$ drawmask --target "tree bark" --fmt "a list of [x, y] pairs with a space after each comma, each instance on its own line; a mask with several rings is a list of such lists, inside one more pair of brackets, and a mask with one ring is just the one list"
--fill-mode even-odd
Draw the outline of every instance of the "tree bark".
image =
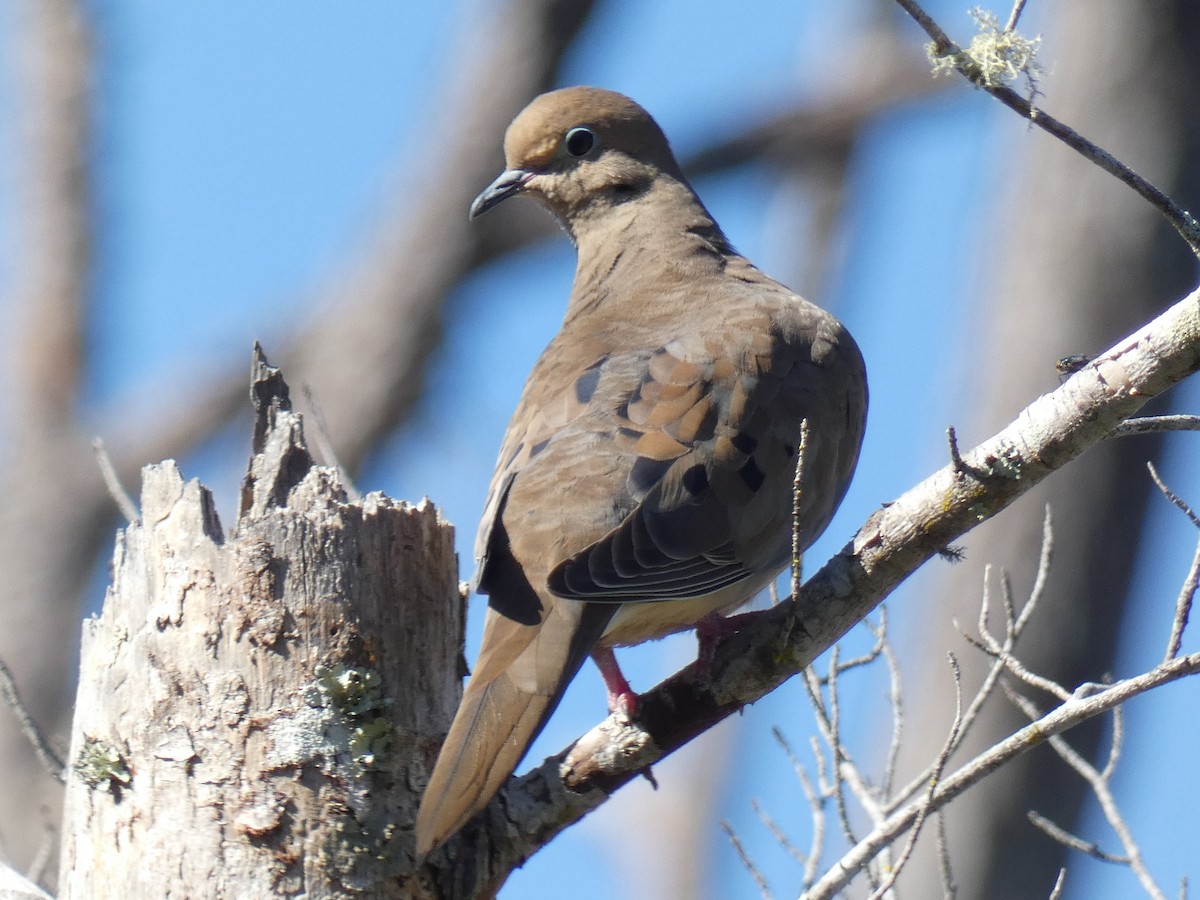
[[101, 615], [85, 622], [80, 681], [73, 728], [60, 877], [61, 897], [413, 896], [410, 829], [421, 787], [459, 700], [465, 604], [457, 583], [452, 529], [427, 500], [415, 507], [374, 493], [349, 504], [334, 470], [313, 465], [283, 380], [256, 349], [252, 392], [257, 412], [254, 448], [236, 525], [225, 536], [206, 487], [183, 478], [172, 460], [145, 468], [140, 517], [117, 537], [112, 580]]

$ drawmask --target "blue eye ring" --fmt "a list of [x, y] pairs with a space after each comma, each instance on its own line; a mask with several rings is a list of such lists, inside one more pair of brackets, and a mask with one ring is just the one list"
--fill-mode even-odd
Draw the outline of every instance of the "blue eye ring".
[[592, 130], [583, 126], [573, 128], [566, 133], [563, 144], [568, 154], [574, 157], [579, 158], [586, 156], [596, 145], [596, 136]]

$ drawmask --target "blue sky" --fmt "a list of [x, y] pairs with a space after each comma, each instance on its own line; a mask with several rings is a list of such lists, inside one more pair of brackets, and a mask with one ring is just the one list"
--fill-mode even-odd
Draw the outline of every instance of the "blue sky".
[[[130, 3], [91, 5], [99, 37], [98, 280], [92, 301], [87, 401], [96, 407], [121, 403], [151, 386], [185, 334], [197, 372], [245, 358], [255, 338], [277, 348], [317, 282], [329, 277], [369, 228], [384, 186], [404, 161], [420, 159], [420, 139], [456, 62], [447, 54], [456, 28], [483, 3], [400, 4], [361, 0], [351, 7], [311, 2]], [[944, 389], [943, 372], [959, 361], [897, 350], [920, 343], [924, 322], [939, 321], [945, 348], [968, 323], [967, 296], [981, 252], [967, 223], [985, 209], [998, 160], [1012, 141], [1036, 139], [1007, 110], [964, 88], [918, 109], [891, 113], [870, 130], [851, 161], [851, 212], [841, 237], [848, 263], [820, 301], [833, 305], [862, 345], [872, 372], [872, 411], [860, 472], [842, 510], [808, 558], [820, 561], [842, 544], [868, 513], [942, 464], [944, 429], [959, 398]], [[763, 117], [831, 83], [846, 39], [867, 22], [869, 3], [760, 2], [749, 15], [732, 3], [657, 0], [604, 6], [567, 62], [562, 83], [594, 83], [629, 93], [654, 112], [682, 156], [748, 117]], [[465, 570], [499, 438], [532, 361], [558, 326], [573, 270], [572, 248], [561, 236], [480, 271], [457, 289], [448, 312], [447, 345], [434, 357], [429, 393], [409, 425], [371, 458], [359, 487], [413, 500], [431, 496], [457, 526]], [[1196, 721], [1178, 722], [1181, 704], [1196, 709], [1197, 689], [1184, 684], [1130, 706], [1130, 743], [1118, 779], [1122, 801], [1165, 888], [1198, 854], [1194, 836], [1159, 823], [1184, 821], [1196, 799]], [[767, 738], [776, 723], [802, 748], [812, 724], [799, 688], [791, 684], [726, 726], [714, 739], [736, 742], [736, 769], [719, 811], [747, 838], [779, 897], [795, 895], [800, 873], [762, 834], [747, 802], [760, 796], [803, 846], [808, 820], [787, 762]], [[567, 878], [580, 900], [613, 895], [610, 840], [622, 821], [654, 816], [661, 801], [638, 785], [516, 872], [502, 897], [553, 896]], [[754, 170], [697, 182], [699, 192], [738, 248], [780, 278], [805, 268], [797, 248], [778, 237], [797, 204], [772, 171]], [[1194, 540], [1182, 518], [1164, 506], [1150, 527], [1163, 548], [1139, 573], [1138, 590], [1164, 609], [1131, 622], [1119, 675], [1156, 659]], [[603, 691], [588, 666], [530, 755], [532, 761], [561, 748], [603, 715]], [[633, 685], [647, 687], [691, 658], [694, 639], [681, 637], [623, 655]], [[215, 488], [225, 521], [230, 521], [245, 441], [229, 452], [201, 454], [183, 465]], [[1129, 897], [1135, 888], [1129, 875], [1080, 860], [1068, 896]], [[755, 889], [714, 823], [710, 836], [717, 896], [752, 896]], [[1163, 474], [1183, 486], [1196, 449], [1176, 438]], [[919, 575], [888, 603], [899, 635], [914, 633], [903, 612], [922, 582]], [[661, 795], [695, 775], [670, 761], [660, 769]], [[946, 24], [966, 34], [969, 22], [959, 8], [939, 2]], [[0, 198], [0, 240], [11, 235], [12, 205]], [[1200, 393], [1193, 384], [1174, 405], [1195, 410]], [[499, 172], [501, 135], [464, 134], [462, 139], [494, 142]], [[467, 654], [473, 658], [480, 615], [476, 604]], [[11, 80], [5, 77], [0, 102], [12, 104]], [[0, 124], [0, 160], [12, 135]]]

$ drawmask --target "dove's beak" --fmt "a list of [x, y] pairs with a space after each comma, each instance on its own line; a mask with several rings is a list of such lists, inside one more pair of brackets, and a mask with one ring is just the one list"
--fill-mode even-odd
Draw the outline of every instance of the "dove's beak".
[[519, 193], [530, 179], [534, 177], [535, 173], [520, 169], [506, 170], [498, 177], [474, 199], [470, 207], [469, 214], [470, 219], [477, 217], [509, 197]]

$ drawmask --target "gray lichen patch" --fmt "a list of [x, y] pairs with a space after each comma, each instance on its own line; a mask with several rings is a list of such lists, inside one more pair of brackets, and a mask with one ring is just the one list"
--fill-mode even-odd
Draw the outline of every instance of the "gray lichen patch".
[[277, 717], [267, 729], [270, 746], [267, 758], [270, 768], [283, 768], [323, 760], [336, 768], [347, 761], [357, 770], [369, 769], [377, 764], [381, 755], [390, 747], [393, 735], [393, 723], [383, 714], [391, 703], [383, 694], [379, 673], [367, 667], [338, 665], [316, 667], [314, 680], [304, 692], [306, 706], [292, 714]]
[[304, 765], [324, 757], [335, 755], [338, 747], [326, 735], [326, 730], [333, 724], [330, 711], [321, 707], [305, 707], [290, 713], [280, 715], [273, 719], [267, 729], [268, 749], [266, 760], [268, 769], [281, 769]]

